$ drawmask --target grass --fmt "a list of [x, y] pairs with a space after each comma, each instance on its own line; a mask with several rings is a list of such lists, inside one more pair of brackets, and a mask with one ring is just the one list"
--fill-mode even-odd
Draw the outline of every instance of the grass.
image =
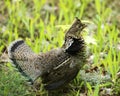
[[[58, 0], [20, 0], [5, 0], [0, 2], [1, 7], [0, 12], [0, 50], [1, 55], [8, 46], [13, 40], [20, 38], [24, 39], [27, 44], [31, 47], [33, 51], [37, 53], [41, 52], [45, 52], [51, 49], [62, 46], [64, 39], [64, 35], [66, 30], [73, 21], [76, 16], [85, 22], [87, 22], [88, 27], [86, 28], [86, 32], [84, 33], [84, 37], [87, 44], [88, 58], [93, 57], [88, 63], [88, 66], [92, 61], [91, 67], [96, 66], [100, 70], [100, 74], [103, 74], [103, 70], [111, 75], [111, 79], [112, 83], [106, 82], [103, 84], [97, 84], [93, 85], [88, 82], [86, 82], [85, 92], [82, 93], [82, 87], [85, 85], [80, 82], [80, 76], [79, 74], [71, 84], [74, 88], [70, 88], [69, 92], [61, 92], [59, 96], [79, 96], [82, 94], [87, 93], [87, 96], [100, 96], [100, 88], [109, 88], [113, 90], [110, 95], [116, 95], [120, 94], [120, 88], [119, 83], [120, 79], [118, 78], [117, 74], [120, 70], [120, 50], [118, 46], [120, 46], [120, 39], [119, 37], [120, 33], [120, 29], [118, 25], [120, 24], [119, 18], [119, 5], [116, 4], [120, 1], [116, 0], [113, 1], [111, 0]], [[8, 62], [4, 64], [0, 64], [0, 96], [34, 96], [39, 94], [39, 96], [44, 95], [46, 96], [49, 93], [43, 89], [42, 84], [39, 91], [35, 92], [30, 92], [30, 87], [25, 84], [25, 79], [17, 72], [15, 70]], [[56, 92], [55, 95], [59, 93]], [[75, 88], [77, 85], [77, 89]]]

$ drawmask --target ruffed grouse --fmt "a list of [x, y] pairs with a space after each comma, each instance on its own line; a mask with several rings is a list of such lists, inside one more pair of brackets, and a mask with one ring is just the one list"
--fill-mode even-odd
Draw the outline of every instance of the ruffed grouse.
[[8, 48], [8, 54], [10, 59], [15, 66], [16, 64], [16, 67], [22, 74], [23, 75], [27, 77], [31, 83], [34, 83], [37, 78], [40, 77], [42, 78], [42, 82], [45, 84], [45, 88], [48, 90], [56, 89], [59, 88], [65, 84], [69, 83], [72, 79], [74, 79], [81, 68], [85, 63], [86, 59], [85, 52], [85, 44], [81, 34], [82, 29], [85, 27], [85, 24], [81, 23], [81, 21], [77, 18], [76, 18], [72, 25], [65, 35], [65, 41], [62, 47], [60, 48], [54, 49], [49, 51], [45, 53], [35, 54], [26, 43], [22, 40], [17, 40], [12, 43], [11, 44]]

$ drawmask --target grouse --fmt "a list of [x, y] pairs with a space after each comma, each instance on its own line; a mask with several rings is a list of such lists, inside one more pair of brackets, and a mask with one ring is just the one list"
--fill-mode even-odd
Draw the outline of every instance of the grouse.
[[82, 30], [87, 26], [81, 22], [80, 19], [76, 18], [71, 26], [68, 30], [65, 35], [65, 40], [63, 45], [61, 48], [53, 49], [45, 53], [43, 53], [35, 54], [27, 44], [22, 40], [17, 40], [12, 42], [8, 48], [8, 54], [10, 61], [14, 64], [21, 74], [28, 78], [28, 80], [32, 83], [33, 83], [41, 76], [42, 82], [45, 86], [45, 89], [48, 90], [53, 90], [59, 88], [68, 83], [75, 78], [79, 71], [85, 63], [86, 61], [86, 57], [85, 44], [84, 40], [82, 36]]

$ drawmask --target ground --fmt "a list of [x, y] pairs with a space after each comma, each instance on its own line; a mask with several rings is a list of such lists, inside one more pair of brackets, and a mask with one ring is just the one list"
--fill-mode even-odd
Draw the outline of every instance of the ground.
[[[0, 3], [1, 8], [0, 9], [0, 56], [4, 56], [0, 60], [0, 96], [47, 96], [52, 94], [52, 96], [67, 96], [119, 96], [120, 92], [120, 25], [120, 4], [119, 0], [1, 0]], [[41, 52], [45, 52], [51, 49], [56, 48], [62, 46], [64, 39], [64, 35], [66, 31], [70, 25], [73, 21], [75, 17], [81, 18], [82, 22], [87, 23], [87, 27], [84, 32], [83, 35], [86, 42], [86, 46], [87, 62], [83, 68], [79, 73], [75, 79], [67, 86], [61, 90], [57, 90], [54, 92], [49, 92], [44, 89], [42, 84], [38, 85], [38, 90], [36, 90], [27, 84], [25, 78], [20, 75], [17, 71], [11, 64], [6, 61], [9, 61], [5, 58], [6, 50], [10, 43], [14, 40], [21, 38], [31, 47], [33, 51], [37, 53]]]

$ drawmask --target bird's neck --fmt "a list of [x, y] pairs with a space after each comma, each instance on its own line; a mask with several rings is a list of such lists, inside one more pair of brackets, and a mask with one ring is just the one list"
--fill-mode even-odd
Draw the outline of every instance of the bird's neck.
[[85, 48], [83, 47], [85, 47], [84, 40], [81, 38], [77, 39], [73, 38], [73, 41], [69, 47], [67, 48], [66, 49], [66, 45], [71, 42], [66, 42], [69, 40], [65, 41], [65, 42], [63, 46], [64, 49], [65, 47], [65, 51], [70, 54], [75, 55], [79, 53], [79, 52], [83, 52]]

